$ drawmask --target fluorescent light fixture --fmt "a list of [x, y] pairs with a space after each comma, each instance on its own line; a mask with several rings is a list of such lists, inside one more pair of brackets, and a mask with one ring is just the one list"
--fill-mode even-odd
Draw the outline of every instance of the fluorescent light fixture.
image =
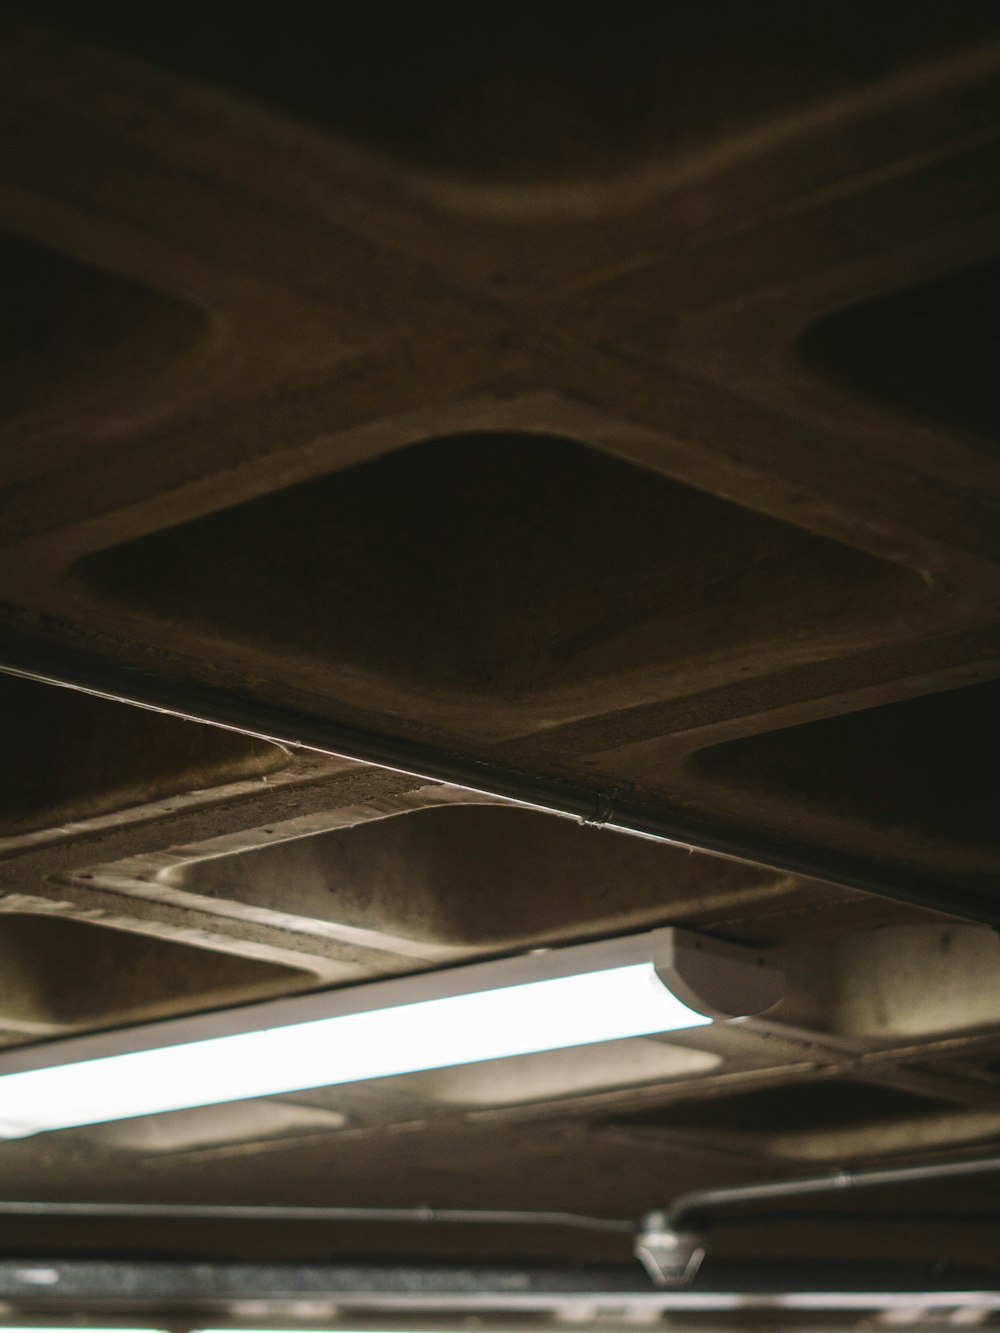
[[600, 944], [562, 949], [349, 988], [0, 1054], [0, 1136], [9, 1138], [163, 1112], [286, 1093], [698, 1027], [717, 1017], [760, 1010], [778, 998], [773, 971], [753, 954], [679, 931], [667, 930]]
[[45, 1130], [372, 1079], [695, 1026], [711, 1021], [673, 998], [648, 963], [361, 1013], [324, 1018], [295, 1024], [16, 1074], [0, 1079], [0, 1131], [11, 1137]]

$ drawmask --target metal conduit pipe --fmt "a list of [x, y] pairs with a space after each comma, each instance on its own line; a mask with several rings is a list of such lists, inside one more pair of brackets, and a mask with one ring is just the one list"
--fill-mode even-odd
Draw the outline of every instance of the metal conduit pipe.
[[1000, 1154], [988, 1157], [945, 1163], [836, 1172], [685, 1193], [665, 1209], [648, 1214], [636, 1228], [630, 1221], [562, 1211], [459, 1209], [419, 1207], [376, 1207], [53, 1201], [0, 1201], [0, 1217], [221, 1220], [236, 1221], [485, 1225], [554, 1227], [612, 1234], [635, 1233], [634, 1252], [657, 1287], [684, 1286], [694, 1279], [706, 1255], [703, 1232], [711, 1214], [734, 1206], [889, 1185], [932, 1183], [1000, 1171]]
[[1000, 1171], [1000, 1154], [987, 1157], [951, 1162], [858, 1170], [854, 1171], [839, 1169], [831, 1173], [689, 1192], [676, 1199], [665, 1213], [670, 1226], [681, 1230], [703, 1224], [711, 1214], [729, 1207], [891, 1185], [923, 1184], [957, 1179]]
[[364, 1223], [520, 1226], [536, 1226], [604, 1233], [634, 1234], [633, 1221], [559, 1211], [506, 1210], [412, 1207], [204, 1204], [121, 1202], [55, 1201], [0, 1201], [0, 1217], [50, 1218], [129, 1219], [211, 1221]]
[[1000, 905], [995, 897], [926, 880], [832, 850], [820, 850], [745, 831], [735, 831], [712, 825], [668, 806], [640, 801], [617, 789], [599, 790], [486, 762], [438, 748], [339, 725], [328, 720], [233, 695], [223, 691], [115, 665], [85, 653], [47, 650], [5, 632], [0, 643], [0, 672], [235, 731], [288, 746], [304, 748], [505, 799], [539, 811], [614, 830], [845, 887], [904, 904], [939, 912], [970, 922], [1000, 925]]
[[704, 1231], [711, 1223], [712, 1215], [733, 1207], [871, 1188], [950, 1181], [1000, 1171], [1000, 1154], [986, 1157], [950, 1162], [849, 1171], [842, 1169], [821, 1174], [688, 1192], [678, 1197], [666, 1208], [646, 1215], [637, 1233], [635, 1252], [652, 1279], [661, 1286], [682, 1284], [691, 1280], [705, 1258]]

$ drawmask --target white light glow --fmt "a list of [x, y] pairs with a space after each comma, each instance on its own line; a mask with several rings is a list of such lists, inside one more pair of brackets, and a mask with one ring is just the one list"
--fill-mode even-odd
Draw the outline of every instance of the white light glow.
[[683, 1004], [663, 984], [649, 962], [325, 1018], [0, 1076], [0, 1136], [9, 1138], [149, 1114], [317, 1088], [701, 1026], [711, 1021]]

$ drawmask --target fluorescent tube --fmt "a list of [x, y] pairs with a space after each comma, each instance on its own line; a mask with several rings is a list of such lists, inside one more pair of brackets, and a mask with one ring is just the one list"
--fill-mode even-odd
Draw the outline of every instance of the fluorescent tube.
[[651, 961], [586, 973], [325, 1018], [0, 1076], [0, 1135], [9, 1138], [130, 1117], [310, 1089], [699, 1026], [711, 1021], [682, 1003], [662, 984]]
[[674, 927], [632, 936], [362, 984], [102, 1033], [0, 1051], [0, 1137], [17, 1138], [41, 1132], [675, 1031], [765, 1010], [781, 998], [782, 978], [771, 957]]

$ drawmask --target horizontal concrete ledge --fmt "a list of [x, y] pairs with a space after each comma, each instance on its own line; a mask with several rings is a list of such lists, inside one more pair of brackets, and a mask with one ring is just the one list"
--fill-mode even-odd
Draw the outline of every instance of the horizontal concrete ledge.
[[750, 1309], [835, 1311], [882, 1310], [901, 1308], [1000, 1310], [1000, 1287], [994, 1274], [924, 1265], [710, 1263], [691, 1288], [671, 1291], [654, 1290], [637, 1265], [557, 1267], [403, 1265], [356, 1265], [136, 1262], [96, 1260], [35, 1260], [0, 1260], [0, 1298], [22, 1309], [55, 1311], [69, 1304], [80, 1310], [216, 1306], [255, 1301], [275, 1304], [310, 1302], [310, 1324], [324, 1317], [317, 1303], [329, 1302], [331, 1317], [339, 1311], [450, 1312], [562, 1312], [573, 1322], [586, 1322], [585, 1311], [725, 1312]]

